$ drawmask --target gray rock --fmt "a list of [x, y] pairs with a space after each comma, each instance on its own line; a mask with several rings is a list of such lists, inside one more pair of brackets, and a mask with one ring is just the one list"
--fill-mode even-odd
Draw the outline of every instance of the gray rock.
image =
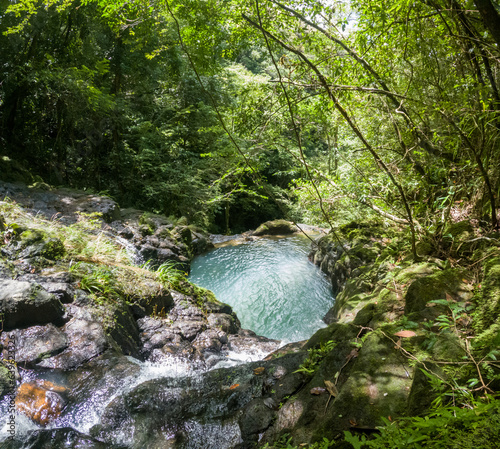
[[239, 328], [239, 322], [231, 315], [223, 313], [212, 313], [208, 315], [207, 320], [210, 327], [214, 328], [219, 329], [224, 332], [230, 334], [234, 334], [238, 332]]
[[15, 361], [23, 366], [32, 366], [46, 358], [53, 356], [61, 352], [68, 347], [68, 340], [65, 334], [59, 329], [52, 324], [42, 326], [35, 326], [24, 329], [18, 329], [1, 334], [1, 343], [6, 347], [9, 341], [15, 342], [16, 351], [15, 356]]
[[67, 370], [75, 368], [88, 361], [96, 357], [110, 347], [110, 342], [99, 319], [83, 308], [73, 305], [67, 305], [68, 311], [71, 318], [69, 322], [65, 324], [62, 330], [66, 336], [68, 341], [68, 348], [59, 354], [44, 360], [37, 365], [46, 368]]
[[60, 322], [65, 312], [64, 307], [59, 300], [53, 295], [44, 290], [40, 285], [33, 284], [28, 282], [4, 279], [0, 281], [0, 311], [3, 315], [3, 329], [6, 331], [17, 328], [35, 325]]

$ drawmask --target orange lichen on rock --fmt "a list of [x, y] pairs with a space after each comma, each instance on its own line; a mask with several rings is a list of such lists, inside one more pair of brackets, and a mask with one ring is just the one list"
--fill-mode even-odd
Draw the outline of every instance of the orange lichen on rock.
[[64, 387], [56, 385], [51, 382], [42, 380], [42, 381], [29, 382], [21, 384], [17, 391], [17, 395], [15, 401], [17, 410], [23, 413], [35, 422], [43, 426], [54, 420], [60, 415], [66, 404], [66, 402], [61, 395], [68, 390]]

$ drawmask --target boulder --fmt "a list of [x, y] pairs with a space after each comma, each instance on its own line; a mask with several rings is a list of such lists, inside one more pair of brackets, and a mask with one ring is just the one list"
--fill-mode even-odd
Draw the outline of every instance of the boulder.
[[443, 310], [443, 306], [437, 306], [428, 303], [433, 300], [467, 301], [471, 299], [473, 295], [473, 285], [468, 279], [468, 274], [462, 270], [456, 269], [446, 269], [427, 276], [421, 277], [413, 281], [408, 288], [405, 297], [405, 304], [404, 311], [405, 315], [415, 314], [422, 319], [427, 319], [432, 320], [437, 316], [448, 310]]
[[298, 232], [298, 228], [292, 223], [285, 220], [281, 220], [268, 221], [260, 225], [252, 234], [253, 236], [272, 235], [288, 235], [293, 233]]
[[8, 280], [4, 279], [0, 281], [0, 311], [3, 315], [3, 330], [7, 331], [17, 328], [50, 323], [60, 323], [65, 311], [64, 307], [59, 300], [54, 295], [50, 294], [39, 285], [24, 281]]
[[68, 340], [66, 336], [62, 331], [52, 324], [42, 326], [35, 326], [24, 329], [18, 329], [1, 334], [0, 339], [5, 348], [11, 342], [15, 348], [15, 361], [22, 366], [32, 366], [47, 358], [60, 353], [68, 347]]
[[57, 238], [43, 231], [35, 229], [25, 229], [14, 237], [6, 247], [2, 247], [2, 253], [11, 259], [24, 259], [40, 257], [50, 260], [57, 260], [64, 256], [65, 250], [63, 243]]
[[31, 420], [40, 425], [45, 426], [58, 417], [59, 417], [66, 404], [64, 397], [67, 391], [66, 387], [59, 386], [47, 381], [37, 380], [39, 381], [22, 383], [17, 391], [15, 402], [17, 410], [30, 418]]
[[110, 345], [110, 341], [104, 330], [103, 325], [101, 320], [89, 311], [75, 305], [68, 305], [68, 314], [71, 318], [64, 326], [62, 330], [66, 336], [68, 343], [68, 347], [62, 352], [56, 355], [41, 361], [38, 366], [46, 368], [67, 370], [73, 369], [94, 358], [105, 351]]

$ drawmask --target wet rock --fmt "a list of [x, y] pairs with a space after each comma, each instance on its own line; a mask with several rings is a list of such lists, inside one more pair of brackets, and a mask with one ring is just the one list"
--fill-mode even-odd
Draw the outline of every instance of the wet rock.
[[66, 323], [62, 329], [68, 341], [68, 348], [59, 354], [44, 360], [37, 365], [46, 368], [67, 370], [75, 368], [104, 352], [110, 345], [109, 340], [103, 328], [101, 321], [89, 311], [77, 306], [71, 304], [67, 306], [69, 316], [72, 318]]
[[[158, 290], [156, 283], [154, 286], [146, 281], [144, 281], [145, 287], [142, 291], [141, 295], [130, 296], [129, 301], [131, 304], [131, 309], [135, 317], [140, 317], [140, 318], [151, 315], [156, 316], [165, 316], [171, 310], [174, 305], [174, 300], [171, 293], [167, 290]], [[156, 292], [158, 293], [146, 293], [146, 291]]]
[[52, 322], [59, 323], [65, 312], [64, 306], [61, 303], [54, 295], [50, 294], [39, 285], [33, 284], [28, 282], [4, 279], [0, 281], [0, 311], [3, 315], [3, 330], [7, 331], [16, 328], [48, 323]]
[[[258, 364], [210, 371], [198, 377], [166, 378], [149, 381], [138, 386], [124, 396], [115, 399], [107, 407], [101, 419], [101, 424], [92, 429], [91, 434], [106, 442], [120, 442], [131, 448], [151, 447], [151, 443], [167, 433], [175, 437], [180, 445], [175, 447], [216, 447], [220, 449], [229, 449], [241, 441], [239, 428], [236, 423], [231, 425], [231, 433], [221, 438], [220, 432], [233, 422], [236, 413], [254, 398], [261, 395], [263, 377], [253, 375], [252, 371]], [[217, 446], [208, 446], [198, 439], [202, 437], [205, 443], [218, 435]]]
[[240, 327], [238, 321], [231, 315], [223, 313], [212, 313], [207, 316], [207, 320], [210, 327], [219, 329], [224, 332], [229, 334], [233, 334], [237, 333]]
[[275, 418], [275, 414], [272, 407], [265, 403], [265, 400], [261, 399], [254, 399], [245, 407], [244, 411], [239, 419], [239, 424], [242, 435], [245, 439], [252, 436], [257, 440], [258, 435], [267, 429]]
[[31, 433], [27, 440], [22, 442], [18, 440], [7, 441], [2, 448], [9, 449], [52, 449], [56, 448], [75, 449], [119, 449], [119, 447], [100, 442], [71, 428], [58, 428], [56, 429], [48, 429], [38, 430]]
[[170, 322], [164, 319], [149, 317], [145, 317], [138, 320], [137, 322], [140, 332], [140, 337], [142, 349], [142, 353], [145, 358], [148, 358], [155, 349], [163, 348], [165, 345], [176, 346], [180, 345], [182, 340], [180, 330], [177, 328], [172, 328]]
[[202, 332], [206, 329], [207, 325], [205, 321], [197, 320], [176, 320], [171, 328], [178, 329], [180, 333], [185, 339], [189, 341], [193, 341], [196, 337], [196, 336]]
[[22, 366], [32, 366], [46, 358], [51, 357], [61, 352], [68, 347], [68, 340], [65, 334], [51, 323], [45, 326], [35, 326], [24, 329], [17, 329], [10, 332], [2, 333], [0, 337], [2, 344], [7, 347], [10, 340], [16, 349], [15, 356], [16, 362]]
[[255, 236], [270, 235], [286, 235], [294, 233], [298, 231], [298, 228], [292, 223], [285, 220], [276, 220], [272, 221], [269, 221], [262, 224], [251, 234]]
[[245, 353], [259, 352], [263, 354], [263, 356], [268, 354], [278, 349], [280, 342], [276, 340], [269, 339], [265, 337], [259, 336], [252, 331], [241, 329], [238, 334], [232, 335], [228, 335], [228, 347], [232, 350], [239, 352], [247, 352]]
[[209, 329], [202, 332], [197, 335], [193, 342], [193, 347], [200, 351], [205, 351], [220, 352], [222, 345], [221, 338], [226, 335], [223, 332], [213, 329]]
[[38, 424], [44, 426], [59, 417], [66, 404], [66, 400], [62, 396], [68, 392], [65, 387], [58, 386], [48, 381], [35, 381], [21, 384], [17, 391], [15, 402], [17, 410], [25, 415]]

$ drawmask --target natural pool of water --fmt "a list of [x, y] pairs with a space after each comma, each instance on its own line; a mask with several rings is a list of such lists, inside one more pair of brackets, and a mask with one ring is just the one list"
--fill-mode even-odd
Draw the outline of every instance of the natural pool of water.
[[324, 274], [307, 259], [311, 241], [302, 235], [285, 238], [264, 238], [234, 246], [226, 246], [215, 249], [194, 259], [191, 266], [190, 281], [213, 292], [219, 300], [232, 306], [241, 321], [242, 327], [267, 337], [291, 342], [307, 339], [318, 329], [326, 325], [321, 319], [332, 306], [334, 302], [330, 285]]

